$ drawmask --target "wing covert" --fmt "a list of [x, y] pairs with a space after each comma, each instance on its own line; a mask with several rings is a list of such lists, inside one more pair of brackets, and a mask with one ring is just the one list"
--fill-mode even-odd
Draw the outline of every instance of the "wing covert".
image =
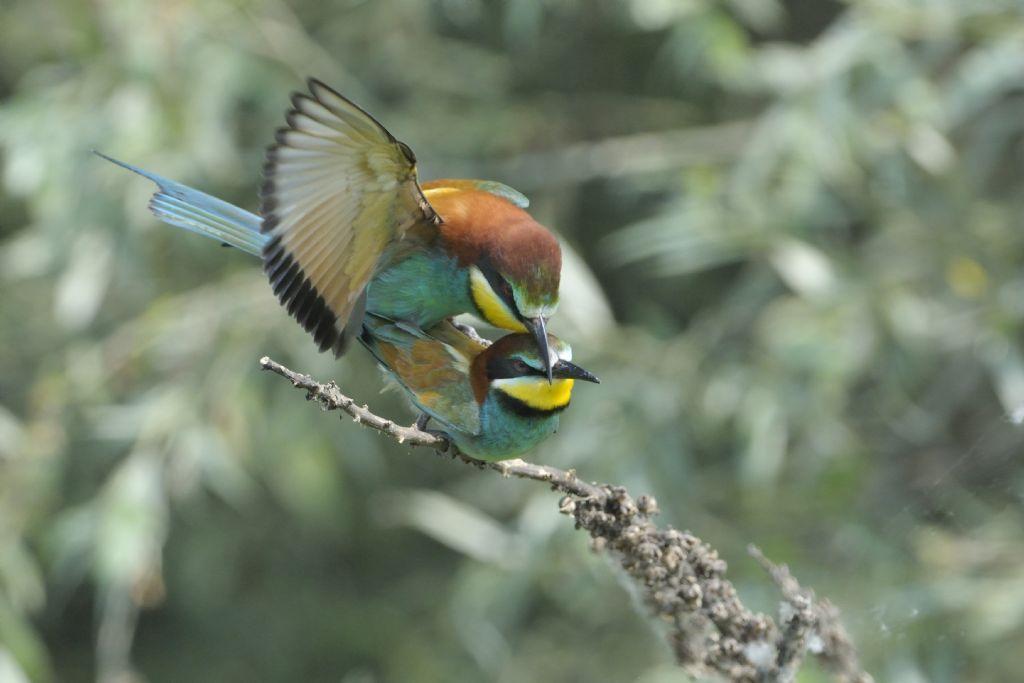
[[425, 331], [407, 328], [404, 324], [387, 321], [371, 314], [361, 340], [395, 380], [401, 384], [420, 408], [442, 423], [468, 434], [478, 434], [480, 430], [480, 407], [474, 395], [469, 373], [473, 358], [487, 347], [459, 331], [446, 320]]

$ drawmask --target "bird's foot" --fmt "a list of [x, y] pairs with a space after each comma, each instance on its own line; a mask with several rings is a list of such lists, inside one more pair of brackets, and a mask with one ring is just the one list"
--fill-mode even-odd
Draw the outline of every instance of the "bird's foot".
[[481, 337], [474, 327], [456, 320], [453, 318], [449, 320], [453, 326], [461, 332], [469, 337], [473, 340], [484, 345], [490, 345], [490, 340]]
[[443, 441], [445, 447], [436, 449], [440, 452], [447, 453], [451, 453], [454, 455], [456, 452], [448, 434], [442, 430], [424, 429], [422, 431]]

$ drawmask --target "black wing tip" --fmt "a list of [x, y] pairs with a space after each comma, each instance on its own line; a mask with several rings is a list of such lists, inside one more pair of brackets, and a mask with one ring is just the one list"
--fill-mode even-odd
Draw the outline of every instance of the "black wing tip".
[[338, 331], [337, 318], [313, 284], [305, 275], [297, 263], [283, 248], [278, 239], [272, 239], [264, 248], [264, 270], [271, 279], [272, 289], [282, 305], [287, 311], [307, 332], [311, 333], [320, 351], [333, 350], [336, 357], [342, 356], [348, 346], [348, 336], [345, 330]]
[[259, 194], [261, 201], [260, 213], [266, 219], [272, 217], [273, 213], [277, 208], [279, 204], [276, 194], [276, 186], [272, 177], [265, 177], [260, 187]]
[[343, 333], [339, 334], [334, 342], [330, 346], [335, 358], [340, 358], [348, 350], [350, 342], [350, 335], [348, 334], [346, 329]]
[[260, 186], [259, 192], [260, 200], [261, 232], [268, 233], [277, 225], [278, 219], [273, 213], [278, 207], [274, 178], [276, 174], [278, 153], [279, 148], [284, 146], [283, 136], [290, 128], [279, 128], [275, 133], [275, 143], [269, 146], [266, 152], [262, 170], [263, 181]]
[[281, 127], [275, 130], [274, 137], [274, 142], [267, 147], [261, 171], [264, 181], [271, 181], [276, 171], [279, 154], [279, 150], [288, 146], [286, 135], [295, 129], [287, 127]]
[[260, 187], [260, 215], [262, 219], [260, 229], [261, 233], [269, 233], [278, 225], [279, 221], [276, 211], [279, 205], [274, 182], [272, 175], [265, 173], [263, 182]]
[[278, 151], [281, 147], [283, 143], [275, 143], [268, 147], [262, 168], [262, 175], [265, 182], [272, 179], [273, 174], [276, 172], [278, 157]]
[[[268, 149], [268, 154], [272, 152], [276, 154], [278, 148], [288, 145], [286, 137], [289, 133], [295, 130], [293, 127], [288, 126], [284, 126], [276, 129], [274, 133], [274, 142]], [[294, 110], [290, 110], [286, 118], [290, 115], [297, 112]]]
[[279, 204], [276, 194], [276, 187], [273, 178], [265, 176], [259, 190], [259, 195], [261, 199], [261, 204], [260, 211], [264, 218], [269, 218], [277, 208]]
[[[274, 194], [273, 178], [277, 170], [277, 161], [280, 148], [287, 146], [286, 135], [295, 128], [291, 127], [291, 119], [296, 110], [292, 109], [285, 115], [289, 125], [277, 128], [274, 133], [274, 142], [267, 147], [262, 169], [263, 182], [260, 189], [260, 197], [261, 201], [260, 214], [263, 219], [261, 226], [261, 233], [268, 233], [277, 223], [277, 218], [268, 214], [276, 208], [277, 204]], [[293, 93], [292, 97], [293, 105], [296, 98], [300, 96], [306, 97], [300, 93]]]

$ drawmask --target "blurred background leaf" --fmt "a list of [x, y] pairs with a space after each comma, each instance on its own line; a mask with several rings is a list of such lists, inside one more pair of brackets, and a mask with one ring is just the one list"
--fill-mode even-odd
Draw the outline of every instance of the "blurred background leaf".
[[[567, 252], [562, 310], [551, 326], [605, 382], [578, 392], [558, 434], [531, 457], [657, 496], [665, 523], [689, 528], [720, 547], [747, 602], [773, 610], [773, 590], [743, 551], [750, 540], [838, 605], [878, 681], [1001, 681], [1018, 679], [1024, 595], [1024, 347], [1024, 193], [1024, 11], [1017, 2], [874, 1], [532, 0], [170, 1], [135, 3], [12, 0], [0, 13], [0, 680], [682, 681], [669, 654], [616, 575], [557, 514], [552, 493], [406, 450], [364, 429], [319, 414], [255, 365], [264, 353], [339, 384], [382, 414], [413, 419], [359, 349], [339, 363], [321, 355], [277, 306], [252, 258], [158, 224], [145, 210], [149, 184], [88, 154], [93, 147], [254, 209], [264, 148], [305, 75], [316, 75], [361, 103], [418, 152], [424, 177], [469, 175], [506, 181], [531, 196], [533, 214], [560, 233]], [[824, 680], [811, 666], [800, 680]]]

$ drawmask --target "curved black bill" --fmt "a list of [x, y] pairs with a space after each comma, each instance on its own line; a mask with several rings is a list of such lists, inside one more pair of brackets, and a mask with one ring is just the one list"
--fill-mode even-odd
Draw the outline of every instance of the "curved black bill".
[[583, 368], [565, 360], [560, 360], [552, 367], [553, 376], [559, 378], [574, 379], [596, 383], [600, 383], [599, 378]]
[[537, 343], [540, 354], [549, 383], [553, 380], [553, 374], [547, 334], [546, 329], [546, 323], [543, 317], [539, 316], [535, 318], [524, 319], [524, 323], [532, 333]]

